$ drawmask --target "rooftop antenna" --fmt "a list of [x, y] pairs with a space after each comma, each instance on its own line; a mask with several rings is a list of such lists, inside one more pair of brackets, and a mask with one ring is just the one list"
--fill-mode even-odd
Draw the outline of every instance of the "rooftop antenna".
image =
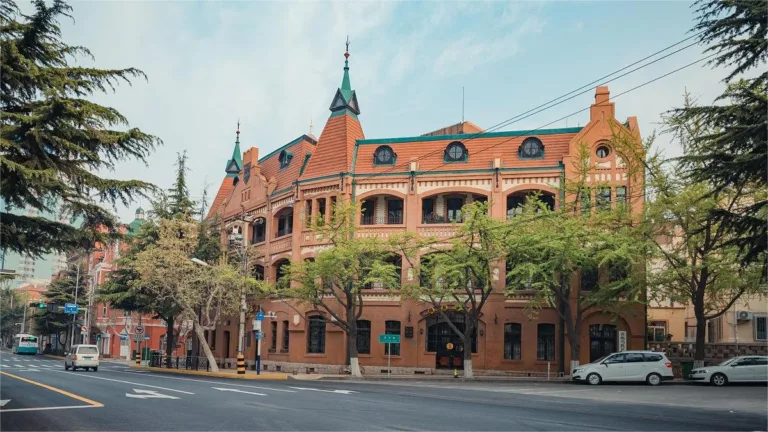
[[464, 86], [462, 86], [462, 114], [461, 121], [462, 125], [464, 122], [464, 118], [465, 114], [464, 110], [465, 102], [464, 90]]
[[313, 124], [312, 119], [310, 119], [309, 130], [309, 134], [312, 135], [313, 135]]

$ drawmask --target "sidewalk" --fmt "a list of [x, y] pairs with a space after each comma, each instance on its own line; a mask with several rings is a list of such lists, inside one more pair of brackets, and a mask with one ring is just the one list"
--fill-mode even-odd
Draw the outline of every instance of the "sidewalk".
[[575, 383], [568, 377], [551, 377], [550, 379], [539, 377], [516, 377], [494, 376], [481, 376], [475, 375], [474, 379], [468, 380], [459, 375], [457, 379], [450, 375], [389, 375], [383, 374], [381, 375], [365, 375], [359, 378], [348, 375], [321, 375], [315, 379], [326, 381], [336, 380], [351, 381], [422, 381], [445, 382], [467, 382], [500, 383], [540, 383], [563, 384], [568, 384]]
[[245, 374], [238, 375], [236, 369], [222, 369], [218, 372], [188, 370], [184, 369], [164, 368], [158, 367], [138, 366], [133, 363], [130, 366], [131, 368], [155, 372], [162, 373], [215, 377], [232, 379], [255, 380], [285, 380], [292, 379], [290, 375], [285, 373], [264, 373], [258, 374], [254, 371], [250, 370], [246, 370]]

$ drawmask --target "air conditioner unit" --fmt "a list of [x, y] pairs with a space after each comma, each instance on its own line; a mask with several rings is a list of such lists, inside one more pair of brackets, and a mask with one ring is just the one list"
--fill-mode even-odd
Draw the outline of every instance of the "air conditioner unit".
[[746, 311], [738, 311], [737, 314], [737, 321], [747, 321], [751, 320], [753, 316], [752, 312]]

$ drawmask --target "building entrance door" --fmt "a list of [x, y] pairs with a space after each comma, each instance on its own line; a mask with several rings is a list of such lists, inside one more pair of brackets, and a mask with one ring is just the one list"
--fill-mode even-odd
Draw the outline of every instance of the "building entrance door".
[[[436, 352], [436, 363], [435, 367], [438, 369], [463, 369], [464, 346], [462, 341], [451, 328], [449, 323], [442, 319], [438, 313], [427, 318], [427, 352]], [[459, 312], [447, 311], [446, 315], [459, 331], [465, 332], [465, 315]], [[472, 352], [476, 352], [477, 329], [472, 337]]]
[[125, 337], [120, 337], [120, 357], [127, 358], [130, 356], [130, 337], [126, 334]]
[[617, 342], [616, 344], [617, 335], [616, 326], [607, 324], [599, 324], [595, 325], [590, 325], [589, 329], [590, 333], [590, 363], [606, 355], [616, 352]]

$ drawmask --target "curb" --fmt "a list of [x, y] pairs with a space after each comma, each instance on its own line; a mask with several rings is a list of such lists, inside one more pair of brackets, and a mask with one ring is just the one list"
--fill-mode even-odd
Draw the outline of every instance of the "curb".
[[149, 371], [159, 373], [164, 373], [184, 375], [204, 376], [211, 377], [245, 380], [287, 380], [289, 379], [288, 375], [275, 375], [271, 374], [253, 375], [239, 375], [235, 374], [200, 371], [161, 368], [157, 367], [139, 366], [131, 365], [130, 368]]
[[[478, 377], [470, 379], [459, 378], [455, 379], [451, 377], [427, 378], [394, 377], [392, 378], [374, 376], [358, 378], [354, 377], [329, 377], [318, 377], [317, 381], [341, 381], [364, 382], [420, 382], [418, 383], [435, 382], [472, 383], [501, 383], [513, 385], [524, 384], [541, 384], [564, 385], [583, 385], [586, 383], [565, 379], [550, 380], [542, 379], [514, 379], [506, 378]], [[671, 381], [665, 381], [661, 386], [672, 385], [696, 385], [701, 383], [699, 382], [676, 379]], [[605, 383], [605, 385], [614, 385], [614, 383]], [[615, 383], [616, 384], [628, 384], [626, 383]]]

